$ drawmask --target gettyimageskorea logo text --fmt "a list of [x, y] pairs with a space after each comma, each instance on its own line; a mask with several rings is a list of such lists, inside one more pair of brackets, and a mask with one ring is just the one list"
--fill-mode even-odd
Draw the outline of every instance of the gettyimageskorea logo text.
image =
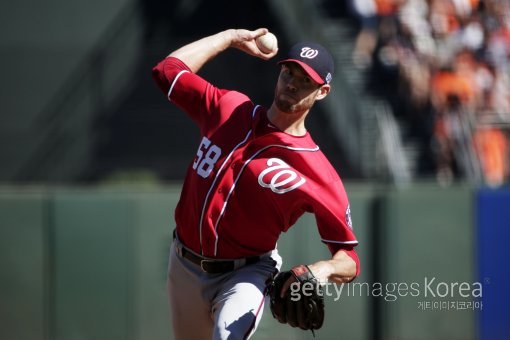
[[[391, 282], [385, 283], [375, 282], [371, 283], [365, 282], [355, 282], [344, 284], [325, 283], [321, 284], [321, 289], [317, 288], [317, 294], [321, 294], [325, 296], [332, 297], [334, 301], [338, 301], [343, 297], [348, 297], [352, 296], [381, 298], [388, 302], [394, 302], [402, 298], [417, 298], [425, 300], [436, 300], [438, 305], [450, 309], [454, 303], [477, 300], [481, 300], [483, 293], [483, 285], [479, 282], [449, 282], [443, 281], [435, 277], [424, 277], [423, 281], [407, 282]], [[291, 300], [296, 301], [300, 299], [302, 295], [309, 296], [315, 288], [311, 283], [305, 283], [301, 285], [295, 281], [290, 287]], [[421, 309], [426, 309], [427, 304], [423, 300], [419, 307]], [[477, 301], [478, 305], [472, 305], [471, 308], [481, 309], [481, 302]], [[431, 308], [435, 305], [432, 303]], [[443, 302], [442, 306], [439, 302]]]

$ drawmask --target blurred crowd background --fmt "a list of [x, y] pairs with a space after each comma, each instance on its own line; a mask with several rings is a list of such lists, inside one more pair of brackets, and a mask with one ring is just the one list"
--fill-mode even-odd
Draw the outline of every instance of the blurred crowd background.
[[510, 169], [509, 144], [510, 110], [510, 1], [501, 0], [351, 0], [349, 14], [355, 18], [358, 25], [358, 32], [352, 58], [357, 68], [370, 68], [370, 89], [388, 98], [395, 115], [409, 122], [410, 128], [409, 133], [420, 138], [420, 159], [418, 170], [421, 176], [434, 175], [440, 184], [446, 185], [458, 178], [482, 176], [490, 186], [499, 186], [509, 179]]
[[[0, 182], [9, 183], [90, 184], [119, 181], [156, 183], [182, 180], [199, 136], [191, 121], [166, 101], [151, 79], [151, 68], [172, 50], [187, 42], [232, 27], [266, 27], [278, 35], [281, 52], [297, 40], [315, 39], [330, 48], [335, 56], [337, 69], [333, 82], [335, 90], [329, 98], [315, 107], [308, 126], [317, 142], [344, 179], [402, 184], [425, 180], [445, 186], [458, 182], [499, 187], [510, 180], [510, 0], [347, 0], [246, 1], [235, 5], [226, 0], [112, 0], [105, 4], [96, 1], [85, 4], [53, 0], [50, 7], [39, 5], [30, 0], [14, 4], [2, 4], [1, 78], [0, 157]], [[255, 102], [269, 107], [277, 74], [276, 58], [268, 63], [234, 51], [228, 51], [201, 70], [202, 75], [220, 87], [236, 89], [249, 94]], [[37, 59], [37, 73], [25, 67]], [[58, 11], [66, 14], [55, 18]]]

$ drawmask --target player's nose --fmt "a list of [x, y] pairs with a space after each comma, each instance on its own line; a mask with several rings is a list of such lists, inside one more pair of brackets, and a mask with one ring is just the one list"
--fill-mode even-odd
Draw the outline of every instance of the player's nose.
[[289, 77], [291, 78], [287, 81], [286, 86], [287, 89], [292, 92], [296, 92], [298, 88], [297, 83], [296, 77]]

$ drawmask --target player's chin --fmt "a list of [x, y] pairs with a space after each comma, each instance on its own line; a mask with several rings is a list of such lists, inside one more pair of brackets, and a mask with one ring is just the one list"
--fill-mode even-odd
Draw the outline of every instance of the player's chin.
[[281, 96], [275, 100], [275, 104], [278, 109], [282, 112], [289, 113], [295, 113], [296, 109], [296, 103], [293, 101], [283, 98]]
[[286, 112], [290, 107], [290, 103], [287, 101], [283, 100], [279, 98], [275, 98], [274, 102], [277, 108], [281, 111]]

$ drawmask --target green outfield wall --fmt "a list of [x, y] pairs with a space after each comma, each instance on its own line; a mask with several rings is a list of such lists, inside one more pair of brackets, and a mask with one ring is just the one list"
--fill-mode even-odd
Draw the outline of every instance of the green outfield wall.
[[[60, 340], [103, 339], [172, 339], [165, 289], [165, 279], [168, 253], [173, 227], [173, 210], [178, 200], [180, 185], [151, 188], [27, 188], [7, 187], [0, 189], [0, 339], [56, 339]], [[379, 186], [348, 183], [346, 187], [350, 198], [353, 223], [360, 243], [358, 250], [363, 270], [355, 282], [344, 286], [340, 293], [329, 286], [325, 326], [315, 334], [318, 339], [476, 339], [476, 308], [460, 308], [477, 298], [448, 295], [464, 282], [472, 287], [477, 278], [473, 228], [473, 189], [461, 186], [442, 189], [432, 185], [418, 185], [402, 190]], [[294, 228], [282, 236], [278, 246], [284, 259], [283, 269], [302, 263], [308, 263], [329, 257], [327, 248], [320, 243], [313, 215], [305, 215]], [[276, 323], [267, 308], [255, 339], [313, 339], [312, 334]], [[440, 308], [443, 302], [448, 302], [449, 308]]]

